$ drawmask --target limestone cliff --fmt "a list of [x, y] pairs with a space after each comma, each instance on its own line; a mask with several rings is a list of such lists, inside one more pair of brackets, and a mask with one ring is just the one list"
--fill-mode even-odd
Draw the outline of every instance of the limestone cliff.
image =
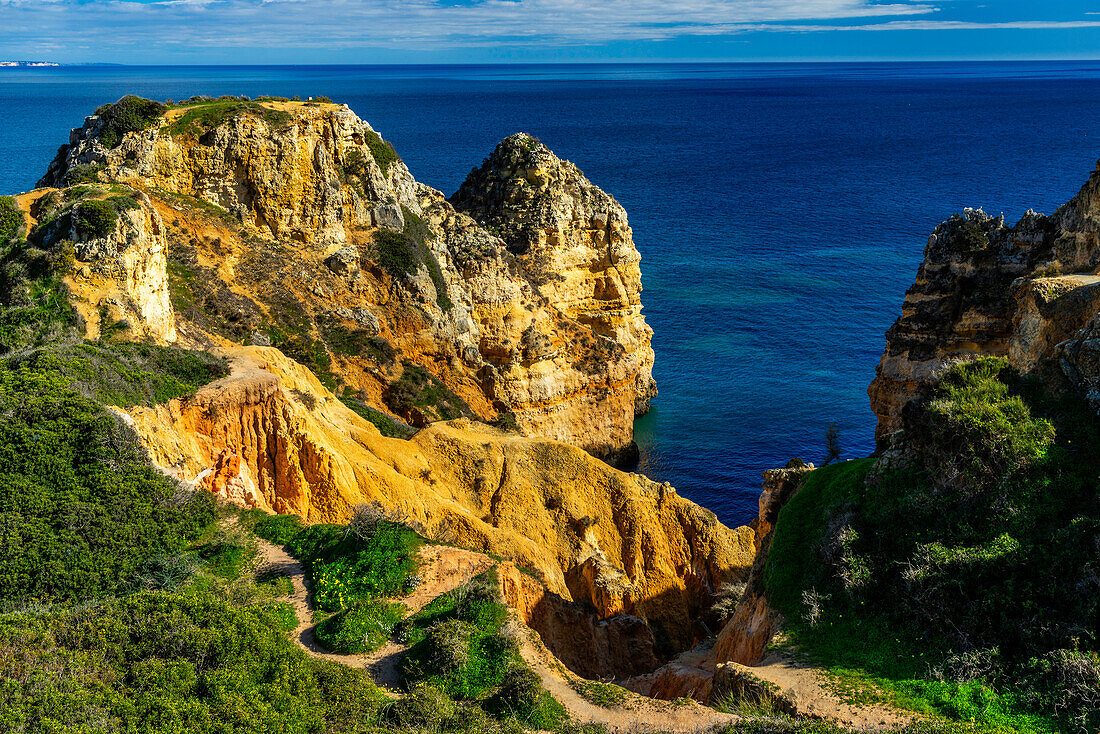
[[[632, 422], [654, 394], [650, 332], [641, 315], [639, 259], [623, 209], [572, 166], [522, 134], [500, 144], [491, 161], [498, 161], [520, 147], [538, 163], [529, 176], [537, 185], [506, 184], [529, 198], [510, 195], [510, 210], [496, 207], [501, 182], [492, 177], [468, 180], [455, 201], [486, 201], [491, 213], [480, 223], [453, 208], [439, 192], [416, 182], [389, 144], [345, 106], [307, 102], [218, 100], [189, 103], [168, 109], [144, 129], [113, 136], [111, 106], [74, 131], [39, 185], [124, 184], [140, 192], [155, 248], [167, 248], [176, 314], [185, 343], [203, 344], [219, 337], [238, 343], [274, 344], [330, 378], [343, 392], [419, 424], [463, 414], [488, 420], [503, 416], [526, 434], [561, 439], [612, 460], [629, 453], [633, 445]], [[517, 256], [514, 233], [521, 231], [532, 240]], [[168, 327], [149, 330], [168, 342], [177, 335]]]
[[669, 646], [681, 648], [691, 643], [691, 622], [721, 583], [744, 577], [753, 558], [753, 531], [748, 528], [728, 529], [707, 511], [678, 496], [671, 487], [613, 469], [579, 449], [554, 441], [528, 439], [464, 419], [432, 425], [409, 440], [386, 438], [332, 395], [310, 371], [270, 347], [232, 348], [232, 373], [190, 397], [150, 408], [131, 408], [129, 414], [156, 462], [183, 480], [201, 480], [212, 490], [235, 492], [240, 504], [268, 507], [315, 521], [344, 521], [356, 503], [376, 503], [406, 518], [428, 536], [497, 554], [535, 571], [550, 592], [565, 600], [591, 605], [600, 620], [628, 614], [650, 622]]
[[1091, 358], [1089, 329], [1100, 310], [1100, 168], [1072, 200], [1048, 217], [1029, 211], [1012, 227], [1006, 226], [1002, 217], [990, 217], [980, 210], [967, 210], [938, 226], [929, 239], [914, 285], [907, 292], [900, 317], [887, 333], [887, 345], [868, 393], [879, 421], [876, 435], [881, 442], [901, 427], [901, 408], [949, 361], [983, 355], [1006, 356], [1015, 367], [1028, 372], [1049, 363], [1061, 368], [1068, 378], [1087, 394], [1096, 388], [1097, 367]]
[[[613, 369], [601, 383], [602, 420], [598, 428], [603, 432], [628, 424], [632, 416], [644, 413], [657, 390], [652, 377], [653, 353], [650, 343], [651, 331], [641, 314], [640, 256], [633, 243], [625, 210], [610, 196], [589, 182], [574, 164], [561, 160], [534, 138], [519, 133], [501, 142], [480, 168], [473, 171], [450, 202], [491, 231], [499, 232], [510, 252], [515, 253], [526, 275], [563, 314], [591, 329], [597, 354]], [[532, 367], [551, 358], [568, 366], [567, 379], [544, 380], [537, 421], [543, 434], [563, 438], [569, 435], [585, 401], [576, 399], [594, 372], [591, 356], [571, 355], [566, 363], [561, 360], [562, 337], [537, 328], [524, 334], [523, 350]], [[610, 443], [625, 446], [627, 437], [620, 429]]]
[[60, 274], [78, 316], [69, 328], [85, 338], [153, 340], [214, 352], [231, 360], [232, 374], [186, 398], [125, 412], [160, 468], [234, 504], [299, 515], [310, 522], [343, 521], [359, 503], [377, 503], [431, 537], [497, 554], [534, 573], [509, 587], [528, 622], [563, 649], [574, 645], [570, 664], [594, 675], [638, 673], [657, 665], [657, 653], [682, 649], [695, 641], [694, 622], [721, 585], [745, 578], [753, 557], [753, 530], [726, 526], [668, 486], [617, 470], [597, 458], [629, 454], [633, 419], [653, 397], [651, 333], [641, 316], [639, 259], [623, 209], [572, 166], [523, 134], [506, 140], [455, 199], [481, 220], [458, 210], [439, 192], [417, 183], [388, 143], [343, 105], [279, 100], [197, 100], [175, 107], [129, 98], [88, 118], [63, 147], [36, 191], [21, 197], [34, 257]]

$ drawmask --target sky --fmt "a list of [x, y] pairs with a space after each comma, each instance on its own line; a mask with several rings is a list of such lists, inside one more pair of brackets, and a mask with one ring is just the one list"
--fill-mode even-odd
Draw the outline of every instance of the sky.
[[801, 0], [610, 0], [587, 2], [583, 0], [0, 0], [0, 60], [49, 60], [64, 63], [183, 64], [310, 64], [579, 62], [1020, 59], [1100, 59], [1100, 0]]

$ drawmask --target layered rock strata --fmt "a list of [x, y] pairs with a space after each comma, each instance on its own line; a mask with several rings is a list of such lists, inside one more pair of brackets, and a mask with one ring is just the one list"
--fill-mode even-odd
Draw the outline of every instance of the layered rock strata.
[[[386, 438], [332, 395], [310, 371], [271, 348], [249, 347], [232, 350], [232, 374], [187, 398], [148, 408], [136, 407], [127, 410], [156, 463], [181, 479], [202, 481], [247, 496], [247, 487], [256, 487], [252, 504], [299, 515], [311, 522], [341, 522], [358, 503], [377, 503], [409, 521], [430, 537], [496, 554], [534, 571], [548, 593], [563, 601], [585, 603], [596, 613], [591, 624], [628, 614], [655, 626], [670, 647], [690, 646], [692, 621], [722, 583], [744, 577], [753, 558], [752, 529], [725, 527], [711, 513], [678, 496], [671, 487], [616, 470], [567, 443], [521, 438], [465, 419], [431, 425], [409, 440]], [[540, 595], [519, 608], [529, 608], [531, 620], [539, 613], [577, 614]], [[621, 618], [606, 627], [605, 641], [637, 636]], [[548, 624], [532, 623], [536, 629], [550, 629]]]
[[[641, 315], [639, 258], [623, 208], [573, 167], [525, 134], [506, 139], [456, 196], [457, 210], [437, 191], [416, 182], [388, 143], [344, 105], [284, 102], [240, 103], [217, 115], [200, 104], [169, 109], [160, 122], [105, 146], [104, 117], [91, 117], [73, 133], [39, 185], [58, 188], [79, 181], [122, 183], [139, 189], [153, 205], [144, 207], [151, 248], [130, 248], [143, 253], [166, 247], [160, 217], [168, 223], [167, 244], [186, 307], [185, 343], [202, 343], [213, 334], [239, 343], [295, 341], [294, 350], [323, 357], [343, 384], [371, 403], [387, 403], [407, 420], [421, 423], [462, 413], [488, 420], [507, 414], [525, 434], [560, 439], [612, 460], [631, 455], [633, 417], [646, 409], [653, 394], [651, 332]], [[457, 396], [445, 410], [406, 403], [392, 395], [409, 362], [424, 369]], [[153, 335], [170, 342], [176, 335], [166, 323]], [[162, 272], [145, 274], [150, 288]]]
[[1014, 226], [1006, 226], [1002, 217], [991, 217], [979, 210], [967, 210], [938, 226], [929, 239], [914, 285], [908, 290], [899, 318], [887, 333], [887, 345], [869, 390], [871, 405], [878, 418], [877, 437], [884, 443], [888, 435], [901, 427], [901, 409], [950, 361], [986, 355], [1004, 357], [1025, 373], [1049, 363], [1062, 370], [1085, 394], [1095, 389], [1098, 372], [1088, 356], [1092, 325], [1100, 309], [1100, 168], [1071, 200], [1048, 217], [1028, 210]]

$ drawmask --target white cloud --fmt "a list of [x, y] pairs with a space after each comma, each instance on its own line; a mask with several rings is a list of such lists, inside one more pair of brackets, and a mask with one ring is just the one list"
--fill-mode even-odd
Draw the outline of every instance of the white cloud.
[[754, 31], [787, 32], [1082, 28], [1100, 26], [1100, 21], [1021, 21], [985, 23], [934, 19], [937, 6], [926, 0], [879, 2], [869, 0], [635, 0], [479, 0], [465, 4], [445, 4], [436, 0], [155, 0], [151, 2], [121, 0], [0, 0], [0, 47], [57, 48], [59, 44], [86, 45], [114, 50], [151, 48], [196, 51], [211, 48], [386, 48], [416, 50], [507, 45], [541, 46], [590, 44], [613, 41], [656, 41], [688, 36], [723, 36]]
[[689, 35], [715, 35], [745, 31], [757, 24], [798, 21], [822, 21], [919, 15], [933, 12], [934, 6], [924, 2], [879, 3], [863, 0], [608, 0], [598, 3], [585, 0], [488, 0], [460, 5], [424, 0], [163, 0], [157, 2], [48, 0], [0, 0], [0, 29], [14, 25], [42, 28], [42, 37], [61, 29], [81, 38], [100, 38], [114, 46], [130, 42], [197, 43], [249, 46], [278, 43], [300, 46], [330, 46], [336, 44], [407, 47], [487, 45], [500, 42], [585, 43], [621, 40], [659, 40]]

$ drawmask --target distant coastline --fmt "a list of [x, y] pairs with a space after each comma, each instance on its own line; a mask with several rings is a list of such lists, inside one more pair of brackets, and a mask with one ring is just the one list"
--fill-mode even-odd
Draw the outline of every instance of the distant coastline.
[[6, 60], [0, 62], [0, 68], [20, 68], [43, 67], [61, 67], [60, 63], [47, 61], [26, 61]]

